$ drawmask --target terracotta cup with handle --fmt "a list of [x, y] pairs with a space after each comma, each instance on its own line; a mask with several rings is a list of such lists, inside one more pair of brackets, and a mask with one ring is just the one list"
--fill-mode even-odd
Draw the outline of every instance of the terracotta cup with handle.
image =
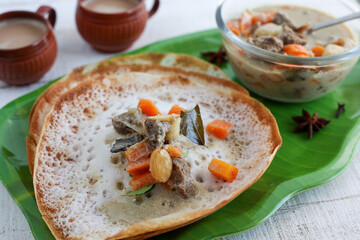
[[94, 11], [84, 7], [84, 0], [78, 0], [76, 12], [76, 22], [78, 31], [85, 41], [89, 43], [95, 49], [102, 52], [117, 52], [122, 51], [130, 47], [140, 36], [144, 30], [147, 20], [152, 16], [153, 16], [158, 9], [160, 2], [159, 0], [155, 0], [153, 5], [150, 11], [147, 11], [144, 0], [139, 0], [138, 4], [133, 8], [123, 12], [109, 13]]
[[0, 15], [0, 24], [5, 21], [15, 19], [30, 19], [42, 22], [46, 27], [45, 33], [37, 40], [31, 44], [23, 47], [11, 49], [0, 48], [0, 80], [4, 81], [12, 85], [26, 85], [38, 81], [51, 67], [55, 61], [57, 54], [57, 45], [53, 29], [56, 19], [56, 13], [54, 9], [48, 6], [41, 6], [36, 12], [22, 11], [13, 11], [4, 13]]

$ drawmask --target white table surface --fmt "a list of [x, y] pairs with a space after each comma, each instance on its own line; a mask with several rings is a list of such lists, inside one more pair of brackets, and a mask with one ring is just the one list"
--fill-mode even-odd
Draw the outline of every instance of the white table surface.
[[[300, 193], [285, 203], [278, 211], [262, 224], [247, 232], [234, 236], [228, 237], [227, 239], [354, 239], [360, 239], [360, 152], [356, 156], [348, 168], [335, 180], [322, 186]], [[81, 38], [76, 29], [74, 15], [76, 0], [0, 0], [0, 13], [10, 10], [36, 10], [41, 4], [47, 4], [55, 8], [57, 12], [57, 20], [55, 31], [59, 47], [58, 56], [55, 64], [49, 72], [37, 83], [23, 87], [11, 87], [0, 81], [0, 108], [16, 98], [38, 88], [47, 82], [69, 72], [75, 67], [105, 59], [112, 54], [100, 54], [89, 47]], [[160, 40], [184, 34], [216, 27], [214, 16], [217, 0], [162, 0], [158, 13], [149, 21], [144, 33], [140, 38], [128, 51], [135, 49]], [[33, 239], [30, 229], [23, 215], [2, 184], [0, 182], [0, 240], [25, 239]]]

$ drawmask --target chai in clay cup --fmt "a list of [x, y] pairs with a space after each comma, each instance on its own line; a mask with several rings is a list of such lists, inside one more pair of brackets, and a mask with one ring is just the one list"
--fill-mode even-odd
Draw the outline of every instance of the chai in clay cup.
[[160, 2], [159, 0], [155, 0], [152, 9], [148, 12], [145, 5], [144, 0], [139, 0], [139, 3], [133, 8], [122, 12], [110, 13], [100, 12], [91, 10], [83, 6], [84, 0], [78, 0], [76, 12], [76, 22], [78, 31], [85, 41], [89, 43], [93, 48], [101, 52], [106, 52], [110, 53], [123, 51], [131, 46], [140, 36], [144, 30], [147, 20], [152, 16], [153, 16], [158, 9]]
[[0, 24], [5, 21], [17, 19], [34, 20], [41, 22], [46, 28], [43, 35], [37, 40], [31, 44], [22, 47], [9, 49], [4, 48], [0, 48], [0, 80], [4, 81], [11, 85], [26, 85], [38, 81], [52, 66], [55, 61], [57, 54], [57, 45], [53, 29], [56, 19], [56, 13], [54, 9], [48, 6], [41, 6], [36, 12], [20, 11], [13, 11], [4, 13], [0, 15]]

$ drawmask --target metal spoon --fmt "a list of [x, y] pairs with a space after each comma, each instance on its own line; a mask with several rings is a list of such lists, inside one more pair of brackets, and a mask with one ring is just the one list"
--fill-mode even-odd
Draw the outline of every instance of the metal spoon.
[[346, 16], [335, 19], [330, 20], [322, 23], [317, 24], [311, 27], [307, 30], [307, 33], [310, 34], [314, 31], [325, 28], [341, 23], [358, 18], [360, 18], [360, 12], [357, 12]]

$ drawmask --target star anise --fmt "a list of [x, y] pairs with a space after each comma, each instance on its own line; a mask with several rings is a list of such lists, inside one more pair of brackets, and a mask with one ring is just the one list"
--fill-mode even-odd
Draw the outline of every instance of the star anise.
[[344, 112], [345, 112], [345, 104], [342, 104], [338, 103], [338, 107], [335, 117], [338, 118], [339, 118], [340, 115]]
[[303, 131], [308, 131], [308, 135], [310, 139], [312, 139], [313, 133], [313, 131], [317, 132], [321, 129], [325, 127], [331, 121], [324, 118], [320, 118], [318, 117], [318, 113], [314, 113], [312, 117], [309, 113], [309, 112], [303, 109], [302, 112], [302, 116], [298, 116], [292, 117], [293, 120], [299, 123], [299, 125], [295, 128], [293, 130], [294, 133], [305, 132]]
[[227, 57], [224, 46], [222, 45], [217, 52], [212, 51], [201, 53], [202, 56], [209, 59], [207, 60], [212, 63], [216, 64], [220, 67], [225, 62], [227, 62]]

